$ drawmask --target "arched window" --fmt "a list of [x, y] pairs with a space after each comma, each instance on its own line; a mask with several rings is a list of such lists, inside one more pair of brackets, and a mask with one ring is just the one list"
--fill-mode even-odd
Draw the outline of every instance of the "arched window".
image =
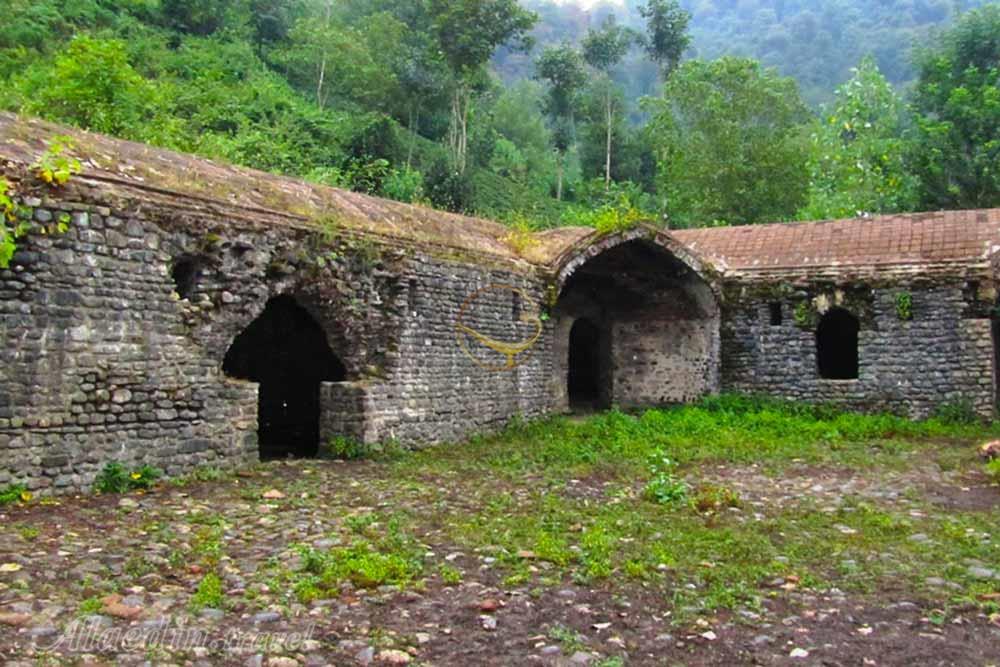
[[224, 359], [223, 370], [229, 376], [258, 382], [258, 434], [261, 459], [316, 456], [319, 444], [319, 384], [324, 381], [343, 381], [346, 375], [344, 366], [331, 350], [321, 325], [290, 296], [284, 295], [269, 299], [263, 312], [236, 337]]
[[826, 312], [821, 319], [816, 330], [817, 359], [819, 374], [821, 378], [840, 380], [857, 378], [859, 367], [858, 342], [859, 322], [849, 311], [839, 308], [835, 308]]

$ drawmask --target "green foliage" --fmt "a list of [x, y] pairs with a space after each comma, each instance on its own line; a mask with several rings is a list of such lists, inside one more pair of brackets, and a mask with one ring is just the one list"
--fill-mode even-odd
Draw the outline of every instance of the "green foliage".
[[895, 308], [898, 319], [902, 321], [909, 321], [913, 319], [913, 304], [912, 295], [908, 292], [900, 292], [895, 295]]
[[334, 458], [349, 460], [362, 459], [369, 455], [369, 447], [356, 439], [340, 436], [329, 438], [326, 454]]
[[534, 235], [534, 230], [530, 221], [522, 216], [519, 216], [519, 218], [511, 224], [511, 230], [503, 241], [514, 250], [519, 255], [523, 255], [531, 249], [538, 245], [538, 240]]
[[674, 0], [648, 0], [645, 4], [639, 6], [638, 11], [646, 22], [647, 37], [644, 46], [651, 59], [659, 65], [664, 79], [668, 78], [680, 63], [681, 57], [692, 41], [688, 31], [691, 15]]
[[400, 169], [393, 169], [383, 179], [381, 194], [391, 199], [408, 203], [418, 203], [424, 199], [423, 176], [419, 171], [406, 167]]
[[73, 175], [80, 173], [82, 167], [78, 159], [65, 155], [66, 151], [73, 148], [73, 141], [70, 137], [62, 136], [55, 136], [45, 150], [31, 167], [39, 179], [50, 185], [60, 186], [66, 184]]
[[807, 300], [803, 300], [797, 303], [793, 311], [793, 318], [796, 325], [802, 328], [809, 328], [815, 325], [816, 317], [816, 312], [811, 302]]
[[95, 478], [94, 487], [98, 492], [120, 494], [133, 490], [150, 488], [162, 474], [159, 470], [148, 465], [144, 465], [136, 469], [129, 471], [121, 462], [113, 460], [105, 465]]
[[11, 484], [0, 489], [0, 506], [18, 503], [28, 502], [31, 499], [32, 495], [24, 484]]
[[871, 57], [866, 57], [853, 72], [853, 77], [836, 91], [833, 113], [815, 121], [811, 132], [809, 166], [810, 178], [808, 200], [798, 216], [803, 219], [834, 219], [911, 210], [915, 203], [916, 182], [904, 164], [907, 148], [903, 135], [905, 124], [903, 103]]
[[21, 100], [20, 110], [26, 113], [79, 126], [94, 131], [125, 136], [137, 136], [140, 125], [156, 112], [152, 107], [158, 93], [129, 64], [125, 43], [121, 40], [96, 38], [80, 34], [51, 60], [39, 61], [14, 80], [14, 97]]
[[224, 605], [225, 598], [221, 579], [215, 572], [207, 572], [199, 582], [190, 602], [191, 609], [196, 612], [204, 608], [210, 608], [221, 609]]
[[657, 450], [650, 455], [649, 470], [651, 477], [644, 487], [643, 494], [645, 498], [659, 504], [668, 505], [686, 501], [690, 489], [686, 482], [676, 476], [674, 463], [661, 451]]
[[376, 588], [383, 585], [407, 586], [423, 573], [422, 557], [415, 545], [404, 538], [395, 544], [382, 543], [381, 547], [366, 540], [357, 540], [349, 547], [337, 547], [324, 551], [308, 546], [300, 545], [295, 547], [301, 562], [299, 572], [285, 574], [292, 580], [292, 589], [299, 601], [305, 603], [321, 597], [335, 597], [341, 585], [347, 582], [358, 588]]
[[929, 48], [922, 51], [919, 58], [919, 77], [914, 94], [914, 107], [917, 112], [917, 137], [912, 154], [915, 170], [921, 181], [922, 204], [926, 209], [949, 208], [986, 208], [1000, 206], [1000, 64], [1000, 5], [993, 3], [964, 15], [953, 28], [946, 32]]
[[932, 414], [933, 418], [945, 424], [956, 425], [968, 425], [977, 423], [979, 418], [975, 411], [973, 404], [968, 399], [959, 399], [951, 401], [944, 402], [935, 407]]
[[749, 60], [728, 57], [713, 62], [689, 61], [680, 66], [665, 84], [663, 100], [652, 103], [651, 139], [657, 151], [659, 166], [658, 183], [666, 197], [671, 226], [704, 226], [716, 220], [738, 225], [780, 221], [792, 217], [804, 201], [807, 184], [805, 151], [800, 130], [807, 116], [794, 82]]
[[462, 572], [456, 568], [446, 564], [439, 565], [438, 572], [443, 583], [450, 586], [458, 586], [462, 581]]
[[92, 596], [81, 601], [78, 608], [77, 613], [78, 616], [83, 617], [99, 614], [102, 612], [104, 606], [100, 597], [96, 596]]
[[23, 228], [17, 223], [17, 217], [18, 208], [11, 197], [10, 186], [6, 179], [0, 178], [0, 270], [8, 267], [17, 247], [16, 240], [23, 232]]
[[988, 462], [987, 462], [984, 468], [987, 475], [993, 484], [1000, 484], [1000, 459], [994, 459]]

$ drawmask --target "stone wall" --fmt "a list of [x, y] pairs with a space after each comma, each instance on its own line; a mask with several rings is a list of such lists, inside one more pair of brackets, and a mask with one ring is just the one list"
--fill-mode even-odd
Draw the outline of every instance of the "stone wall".
[[613, 403], [623, 407], [676, 404], [693, 401], [718, 389], [718, 320], [711, 318], [691, 317], [668, 306], [654, 309], [652, 313], [615, 322], [612, 333]]
[[27, 200], [38, 220], [72, 218], [65, 234], [24, 238], [9, 270], [0, 271], [0, 451], [0, 485], [25, 482], [33, 491], [86, 489], [106, 462], [119, 459], [129, 467], [149, 463], [175, 476], [203, 464], [226, 466], [257, 459], [257, 383], [225, 376], [221, 370], [228, 347], [276, 295], [291, 295], [323, 327], [330, 348], [347, 370], [348, 382], [324, 384], [321, 394], [323, 437], [342, 435], [368, 441], [397, 439], [408, 444], [454, 440], [502, 425], [514, 415], [537, 415], [549, 409], [550, 327], [506, 369], [506, 359], [466, 335], [463, 350], [455, 324], [460, 314], [470, 328], [500, 340], [524, 340], [536, 329], [514, 316], [540, 314], [545, 284], [530, 267], [493, 266], [476, 258], [444, 257], [342, 233], [260, 225], [234, 225], [222, 216], [194, 219], [159, 208], [110, 209], [93, 204]]
[[171, 296], [173, 286], [165, 268], [171, 257], [165, 250], [162, 232], [150, 223], [99, 207], [43, 205], [32, 201], [34, 217], [40, 221], [69, 216], [70, 230], [59, 236], [34, 236], [23, 243], [9, 270], [0, 271], [0, 445], [0, 485], [23, 481], [33, 489], [67, 490], [88, 486], [104, 463], [115, 458], [130, 464], [150, 463], [174, 475], [199, 464], [241, 462], [256, 457], [256, 386], [223, 379], [217, 364], [190, 335], [184, 312]]
[[[994, 351], [989, 317], [967, 282], [956, 280], [938, 285], [889, 286], [841, 290], [831, 287], [814, 287], [791, 293], [765, 295], [762, 290], [744, 290], [758, 295], [730, 298], [724, 310], [722, 329], [722, 383], [726, 391], [757, 392], [790, 399], [837, 404], [849, 409], [888, 411], [924, 418], [943, 404], [967, 403], [984, 419], [994, 415]], [[818, 376], [815, 328], [818, 317], [826, 307], [842, 306], [861, 321], [858, 339], [859, 373], [857, 379], [831, 380]], [[897, 295], [904, 293], [912, 297], [912, 320], [901, 319], [897, 309]], [[771, 304], [780, 304], [781, 324], [771, 324]], [[734, 284], [733, 293], [741, 292]]]
[[515, 357], [513, 367], [507, 368], [506, 357], [479, 343], [475, 338], [456, 329], [458, 323], [500, 341], [528, 341], [537, 328], [518, 320], [518, 314], [540, 315], [543, 304], [543, 281], [502, 268], [482, 268], [448, 262], [426, 255], [417, 254], [408, 258], [402, 270], [407, 289], [400, 297], [400, 308], [405, 311], [400, 334], [389, 355], [386, 378], [370, 378], [365, 384], [342, 389], [329, 388], [330, 395], [357, 394], [364, 411], [363, 425], [357, 432], [366, 443], [395, 439], [408, 444], [453, 441], [504, 425], [513, 415], [534, 416], [547, 412], [552, 405], [547, 386], [551, 371], [550, 330], [546, 326], [536, 342]]

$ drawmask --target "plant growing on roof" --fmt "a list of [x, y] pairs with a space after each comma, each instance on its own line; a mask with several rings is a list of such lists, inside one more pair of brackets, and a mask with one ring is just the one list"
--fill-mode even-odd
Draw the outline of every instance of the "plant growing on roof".
[[71, 137], [60, 135], [53, 138], [46, 149], [31, 166], [38, 178], [51, 185], [58, 186], [65, 185], [72, 176], [81, 172], [81, 163], [75, 158], [65, 154], [75, 146]]

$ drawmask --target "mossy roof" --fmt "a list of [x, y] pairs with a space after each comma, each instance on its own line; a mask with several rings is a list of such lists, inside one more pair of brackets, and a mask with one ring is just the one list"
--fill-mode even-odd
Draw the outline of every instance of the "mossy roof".
[[[497, 222], [401, 203], [106, 136], [7, 113], [0, 113], [0, 160], [25, 168], [36, 161], [56, 137], [67, 136], [72, 140], [71, 152], [81, 163], [83, 171], [76, 179], [116, 199], [140, 204], [149, 201], [181, 206], [195, 202], [203, 215], [223, 216], [234, 224], [288, 225], [303, 228], [329, 222], [343, 228], [383, 238], [387, 243], [405, 243], [477, 261], [498, 262], [527, 272], [537, 268], [554, 270], [573, 252], [581, 252], [601, 237], [593, 229], [567, 227], [538, 232], [529, 239], [511, 239], [511, 229]], [[898, 215], [861, 219], [662, 231], [723, 275], [769, 277], [792, 275], [834, 276], [845, 273], [883, 273], [948, 270], [985, 266], [1000, 247], [1000, 209]]]
[[539, 242], [519, 249], [521, 254], [506, 240], [511, 230], [496, 222], [388, 200], [293, 178], [236, 166], [221, 161], [198, 157], [7, 113], [0, 113], [0, 159], [24, 166], [33, 164], [57, 136], [68, 136], [73, 146], [68, 152], [81, 161], [82, 173], [75, 178], [140, 203], [145, 195], [202, 201], [239, 211], [236, 220], [266, 224], [310, 225], [328, 221], [342, 228], [424, 246], [530, 268], [534, 264], [544, 264], [561, 250], [545, 234]]

